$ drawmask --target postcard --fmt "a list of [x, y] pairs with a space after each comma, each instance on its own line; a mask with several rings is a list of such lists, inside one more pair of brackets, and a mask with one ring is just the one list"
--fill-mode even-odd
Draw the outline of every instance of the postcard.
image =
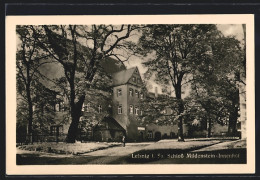
[[6, 16], [6, 166], [8, 175], [54, 175], [81, 174], [85, 175], [102, 174], [227, 174], [254, 173], [255, 169], [254, 62], [254, 15], [235, 14], [225, 15], [130, 15], [104, 16], [100, 15], [90, 16]]

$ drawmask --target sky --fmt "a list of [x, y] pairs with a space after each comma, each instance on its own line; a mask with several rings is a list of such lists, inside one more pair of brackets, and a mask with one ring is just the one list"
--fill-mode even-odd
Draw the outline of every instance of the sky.
[[[217, 27], [223, 34], [225, 36], [233, 36], [240, 41], [243, 41], [244, 36], [243, 33], [242, 25], [240, 24], [218, 24]], [[126, 67], [129, 68], [137, 66], [139, 70], [142, 77], [143, 79], [143, 74], [146, 72], [147, 68], [140, 63], [144, 61], [138, 57], [135, 56], [135, 57], [130, 58], [128, 62], [125, 62]], [[149, 80], [150, 87], [147, 91], [154, 92], [156, 86], [158, 89], [158, 93], [162, 93], [161, 91], [161, 87], [160, 85], [155, 83], [153, 80]], [[184, 96], [189, 94], [188, 93], [188, 92], [184, 92]]]

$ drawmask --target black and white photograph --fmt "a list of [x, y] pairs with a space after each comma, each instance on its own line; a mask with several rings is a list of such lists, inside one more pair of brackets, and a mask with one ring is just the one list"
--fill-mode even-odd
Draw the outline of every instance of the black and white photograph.
[[[12, 77], [8, 83], [12, 84], [12, 105], [8, 104], [10, 115], [6, 137], [12, 136], [11, 144], [14, 152], [8, 155], [16, 168], [65, 167], [72, 165], [93, 167], [101, 165], [118, 169], [126, 167], [144, 168], [153, 165], [174, 165], [174, 167], [198, 167], [204, 165], [210, 165], [204, 169], [205, 173], [214, 171], [213, 164], [221, 168], [218, 172], [227, 172], [226, 167], [239, 166], [233, 172], [253, 172], [254, 152], [254, 124], [253, 109], [248, 110], [248, 102], [252, 101], [249, 96], [254, 96], [252, 75], [247, 75], [254, 72], [252, 50], [251, 34], [253, 28], [252, 21], [243, 21], [254, 18], [250, 15], [228, 16], [201, 16], [202, 21], [187, 15], [182, 19], [175, 16], [163, 17], [148, 16], [149, 21], [119, 20], [115, 22], [88, 20], [94, 17], [81, 17], [81, 23], [72, 16], [67, 22], [63, 20], [51, 21], [51, 17], [45, 17], [45, 21], [34, 22], [37, 18], [23, 22], [18, 20], [12, 23], [10, 35], [12, 42], [7, 48], [11, 51], [9, 60], [13, 69], [9, 71]], [[179, 172], [169, 168], [166, 173], [174, 173]], [[154, 173], [160, 173], [159, 169], [154, 168]], [[186, 171], [195, 173], [196, 168]], [[235, 20], [227, 20], [230, 16]], [[203, 167], [198, 171], [203, 173]]]

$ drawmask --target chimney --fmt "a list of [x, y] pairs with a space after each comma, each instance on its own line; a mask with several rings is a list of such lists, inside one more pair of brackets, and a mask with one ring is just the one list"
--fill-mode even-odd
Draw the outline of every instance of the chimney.
[[158, 95], [158, 89], [159, 88], [155, 87], [155, 96], [157, 99]]

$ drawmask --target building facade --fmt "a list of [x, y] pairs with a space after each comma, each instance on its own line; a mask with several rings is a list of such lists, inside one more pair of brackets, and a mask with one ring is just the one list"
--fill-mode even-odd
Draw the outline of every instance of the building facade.
[[144, 92], [142, 92], [142, 88], [143, 84], [138, 68], [134, 66], [134, 68], [127, 69], [113, 74], [113, 95], [112, 99], [113, 105], [113, 109], [112, 114], [113, 118], [117, 120], [120, 125], [126, 130], [126, 136], [129, 141], [135, 141], [140, 139], [142, 134], [141, 132], [143, 128], [141, 128], [136, 116], [140, 116], [142, 114], [142, 110], [140, 108], [140, 100], [145, 98]]
[[[111, 74], [112, 85], [111, 89], [103, 90], [88, 90], [82, 109], [82, 114], [80, 120], [79, 127], [78, 140], [83, 140], [88, 141], [92, 140], [99, 141], [121, 141], [123, 135], [126, 135], [126, 140], [130, 142], [159, 140], [163, 138], [176, 138], [178, 129], [176, 125], [168, 125], [144, 124], [140, 122], [144, 112], [141, 108], [141, 103], [148, 95], [151, 96], [151, 93], [145, 94], [144, 90], [144, 85], [139, 71], [137, 67], [127, 69], [123, 67], [116, 69], [106, 69], [104, 70]], [[51, 134], [52, 133], [59, 128], [59, 133], [64, 134], [68, 131], [69, 125], [64, 123], [62, 127], [60, 123], [50, 127]], [[57, 106], [57, 114], [65, 108], [61, 108], [64, 102], [60, 102]], [[187, 135], [188, 130], [185, 124], [184, 127], [184, 135]], [[153, 98], [158, 97], [157, 88], [156, 89]], [[170, 113], [165, 113], [166, 117]], [[61, 121], [55, 120], [59, 122]]]

